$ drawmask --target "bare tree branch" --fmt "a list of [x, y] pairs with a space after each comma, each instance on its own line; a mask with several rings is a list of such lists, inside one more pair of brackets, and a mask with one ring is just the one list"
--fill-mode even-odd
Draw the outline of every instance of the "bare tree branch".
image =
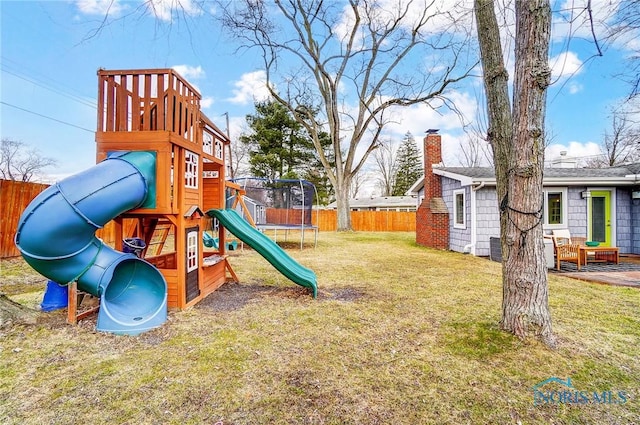
[[[318, 0], [276, 0], [272, 10], [265, 2], [248, 0], [226, 3], [223, 9], [223, 23], [245, 48], [255, 48], [262, 54], [268, 89], [275, 100], [287, 107], [311, 135], [322, 163], [335, 190], [338, 204], [339, 229], [350, 229], [348, 194], [353, 177], [364, 165], [368, 157], [376, 148], [392, 116], [389, 112], [392, 108], [443, 100], [453, 85], [469, 75], [475, 64], [464, 62], [462, 52], [468, 49], [468, 33], [460, 31], [451, 15], [438, 9], [435, 1], [410, 0], [397, 2], [393, 8], [382, 8], [378, 2], [371, 0], [351, 0], [347, 3], [325, 2]], [[315, 134], [323, 131], [328, 134], [332, 143], [332, 162], [328, 159]], [[430, 69], [416, 69], [411, 60], [430, 56], [434, 61]], [[310, 107], [320, 112], [313, 117], [304, 110]]]
[[397, 148], [394, 148], [388, 140], [387, 140], [380, 143], [378, 147], [373, 154], [373, 158], [376, 169], [376, 184], [381, 192], [381, 196], [392, 196], [398, 168], [397, 155]]
[[38, 151], [19, 141], [3, 138], [0, 145], [0, 177], [7, 180], [14, 180], [26, 182], [33, 181], [42, 176], [43, 170], [48, 167], [55, 166], [58, 162], [54, 159], [45, 157]]

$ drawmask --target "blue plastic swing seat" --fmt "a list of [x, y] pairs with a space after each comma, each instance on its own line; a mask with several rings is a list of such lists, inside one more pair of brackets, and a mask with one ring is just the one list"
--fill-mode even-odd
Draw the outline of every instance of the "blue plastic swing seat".
[[205, 247], [218, 249], [218, 238], [216, 238], [212, 236], [208, 233], [207, 232], [203, 232], [203, 243]]

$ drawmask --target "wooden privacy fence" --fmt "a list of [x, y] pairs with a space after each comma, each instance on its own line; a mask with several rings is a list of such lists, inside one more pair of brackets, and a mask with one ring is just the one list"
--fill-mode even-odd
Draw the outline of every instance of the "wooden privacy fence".
[[20, 216], [28, 204], [41, 192], [49, 186], [45, 184], [30, 183], [8, 180], [0, 180], [0, 203], [2, 210], [2, 214], [0, 214], [0, 258], [19, 256], [20, 254], [14, 243], [14, 238]]
[[[416, 212], [380, 211], [351, 211], [352, 226], [354, 231], [376, 231], [384, 232], [405, 231], [410, 232], [416, 230]], [[316, 210], [310, 211], [302, 209], [282, 209], [266, 208], [266, 222], [279, 224], [298, 225], [303, 224], [308, 225], [312, 224], [318, 226], [320, 231], [337, 231], [337, 210]], [[306, 213], [312, 212], [310, 218]]]
[[[22, 213], [32, 200], [41, 192], [50, 186], [49, 185], [37, 183], [6, 180], [0, 180], [0, 205], [2, 209], [0, 216], [0, 258], [15, 257], [20, 256], [20, 252], [15, 245], [14, 238], [20, 217]], [[108, 244], [113, 246], [115, 233], [113, 222], [109, 222], [103, 229], [99, 230], [96, 234]], [[52, 222], [56, 219], [52, 216]], [[50, 243], [55, 243], [55, 241], [50, 241]]]
[[[4, 180], [0, 180], [0, 203], [2, 210], [0, 217], [0, 258], [15, 257], [21, 255], [14, 243], [14, 238], [20, 216], [29, 203], [49, 185], [35, 183]], [[399, 231], [414, 232], [416, 227], [416, 212], [378, 211], [352, 211], [351, 216], [353, 230], [358, 231], [394, 232]], [[337, 231], [337, 210], [314, 210], [312, 223], [318, 226], [320, 231]], [[115, 233], [112, 221], [102, 229], [97, 232], [97, 236], [110, 246], [115, 246]]]
[[[352, 227], [354, 231], [389, 232], [415, 232], [416, 226], [416, 212], [382, 211], [352, 211], [351, 214]], [[313, 212], [313, 223], [318, 225], [320, 231], [337, 231], [337, 210], [318, 210]]]

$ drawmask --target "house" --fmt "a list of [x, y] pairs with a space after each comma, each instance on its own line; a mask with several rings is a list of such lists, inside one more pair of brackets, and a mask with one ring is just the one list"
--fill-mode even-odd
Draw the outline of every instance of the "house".
[[[572, 235], [598, 241], [604, 246], [618, 246], [621, 253], [640, 254], [640, 164], [635, 164], [601, 169], [568, 167], [570, 160], [562, 157], [555, 167], [545, 168], [543, 180], [544, 201], [543, 212], [543, 228], [546, 234], [555, 229], [569, 229]], [[431, 131], [424, 139], [425, 176], [413, 185], [409, 192], [417, 195], [418, 209], [416, 215], [416, 242], [421, 245], [484, 256], [490, 255], [490, 238], [499, 236], [499, 212], [494, 167], [442, 167], [441, 135]]]
[[[412, 212], [417, 210], [417, 196], [382, 196], [380, 197], [366, 197], [350, 198], [350, 211], [397, 211]], [[337, 203], [333, 202], [326, 207], [328, 209], [337, 209]]]
[[[245, 195], [242, 199], [244, 206], [239, 203], [235, 206], [235, 210], [244, 218], [245, 211], [249, 214], [255, 225], [256, 224], [264, 224], [267, 222], [266, 215], [266, 206], [262, 203]], [[237, 195], [227, 198], [227, 208], [231, 208], [234, 204]]]

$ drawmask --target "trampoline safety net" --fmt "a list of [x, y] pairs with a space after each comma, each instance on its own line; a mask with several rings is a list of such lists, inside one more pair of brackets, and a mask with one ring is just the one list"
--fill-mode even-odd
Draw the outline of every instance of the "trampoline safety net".
[[[316, 189], [312, 182], [300, 179], [286, 179], [272, 180], [254, 177], [235, 178], [231, 181], [242, 187], [247, 192], [244, 196], [244, 202], [248, 210], [257, 226], [273, 226], [281, 228], [314, 227], [312, 211], [314, 201], [317, 197]], [[227, 193], [227, 208], [231, 208], [235, 200], [235, 196]], [[238, 214], [245, 215], [245, 211], [237, 205]]]

